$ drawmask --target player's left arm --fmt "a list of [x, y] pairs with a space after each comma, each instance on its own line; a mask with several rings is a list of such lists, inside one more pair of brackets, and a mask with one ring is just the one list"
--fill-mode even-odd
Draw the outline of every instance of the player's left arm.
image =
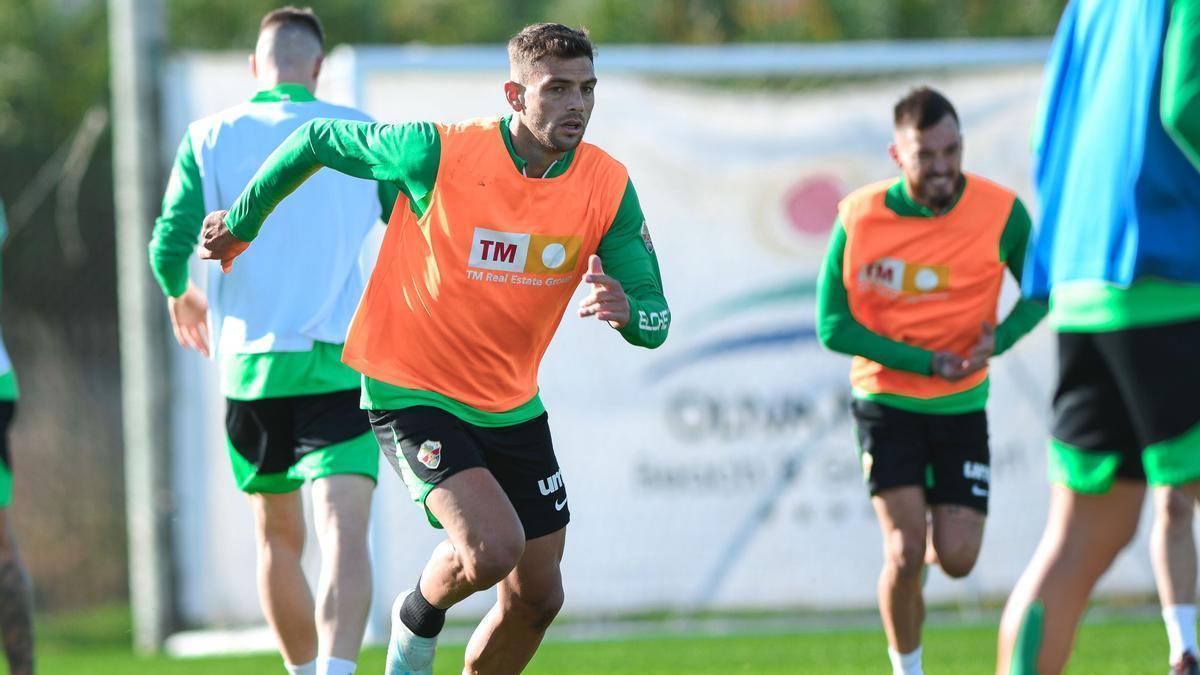
[[629, 181], [612, 225], [600, 242], [597, 251], [603, 269], [591, 267], [584, 280], [593, 285], [593, 292], [581, 303], [580, 316], [593, 316], [608, 321], [631, 345], [655, 348], [666, 342], [671, 316], [664, 294], [658, 261], [635, 189]]
[[[1012, 208], [1000, 242], [1000, 256], [1014, 278], [1020, 285], [1032, 226], [1030, 216], [1020, 199], [1014, 199]], [[1043, 303], [1022, 296], [995, 330], [993, 356], [998, 356], [1011, 347], [1038, 324], [1046, 314], [1049, 308]]]
[[1162, 81], [1160, 112], [1164, 128], [1197, 169], [1200, 170], [1200, 0], [1174, 0], [1163, 50]]

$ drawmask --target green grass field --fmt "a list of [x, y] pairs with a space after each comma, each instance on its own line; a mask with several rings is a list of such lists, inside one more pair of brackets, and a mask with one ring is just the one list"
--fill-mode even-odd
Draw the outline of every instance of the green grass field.
[[[888, 672], [882, 633], [877, 630], [839, 630], [766, 635], [707, 638], [656, 638], [592, 642], [546, 642], [526, 673], [548, 675], [633, 674], [637, 675], [741, 673], [759, 675], [810, 673], [828, 675]], [[150, 675], [249, 675], [284, 673], [278, 656], [194, 659], [140, 658], [130, 655], [128, 620], [124, 611], [114, 610], [82, 616], [50, 618], [39, 627], [39, 672], [43, 675], [109, 675], [139, 673]], [[1094, 622], [1083, 627], [1069, 671], [1077, 675], [1137, 675], [1165, 671], [1165, 637], [1159, 622], [1140, 613], [1138, 619]], [[930, 674], [983, 675], [991, 672], [995, 651], [995, 626], [959, 626], [943, 624], [930, 627], [925, 638], [925, 671]], [[461, 669], [463, 648], [451, 646], [439, 651], [438, 674], [452, 675]], [[364, 651], [358, 672], [373, 675], [382, 672], [384, 650], [376, 648]]]

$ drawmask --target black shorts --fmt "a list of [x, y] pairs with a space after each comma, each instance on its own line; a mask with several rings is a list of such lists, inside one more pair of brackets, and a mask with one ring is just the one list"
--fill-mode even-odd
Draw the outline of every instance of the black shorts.
[[[546, 413], [526, 422], [504, 427], [482, 427], [465, 422], [449, 412], [431, 406], [416, 406], [395, 410], [370, 411], [370, 419], [382, 452], [407, 486], [413, 499], [424, 506], [428, 494], [440, 483], [460, 471], [478, 467], [488, 469], [506, 494], [522, 524], [527, 541], [552, 533], [564, 528], [570, 520], [566, 488], [553, 447]], [[442, 527], [426, 507], [426, 514], [432, 526]]]
[[1200, 378], [1200, 320], [1097, 333], [1062, 332], [1057, 335], [1059, 363], [1058, 381], [1053, 404], [1054, 413], [1053, 438], [1049, 455], [1052, 481], [1084, 493], [1104, 493], [1115, 478], [1165, 485], [1178, 485], [1200, 479], [1200, 398], [1194, 389]]
[[984, 411], [946, 415], [911, 412], [871, 401], [855, 399], [851, 405], [859, 454], [865, 481], [872, 496], [884, 490], [904, 486], [924, 486], [928, 505], [954, 504], [970, 507], [986, 515], [990, 485], [990, 455], [987, 419]]
[[12, 498], [13, 480], [11, 460], [9, 453], [9, 428], [15, 412], [15, 401], [3, 400], [0, 404], [0, 508], [6, 508], [11, 504]]
[[[246, 401], [227, 399], [226, 431], [236, 481], [241, 489], [248, 492], [289, 492], [299, 488], [304, 481], [335, 474], [362, 474], [375, 479], [379, 455], [369, 435], [370, 425], [367, 414], [359, 405], [359, 391], [355, 389], [319, 394], [259, 399]], [[361, 442], [351, 442], [361, 437]]]
[[9, 429], [15, 413], [15, 401], [8, 400], [0, 401], [0, 467], [11, 472], [12, 467], [10, 455], [9, 442]]

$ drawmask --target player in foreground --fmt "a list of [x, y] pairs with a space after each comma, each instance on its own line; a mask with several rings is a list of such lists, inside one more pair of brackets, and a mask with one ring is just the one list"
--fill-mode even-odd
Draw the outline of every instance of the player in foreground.
[[[1191, 388], [1200, 377], [1200, 124], [1200, 0], [1121, 2], [1073, 1], [1063, 14], [1048, 63], [1039, 123], [1035, 133], [1036, 181], [1044, 213], [1030, 253], [1024, 293], [1051, 301], [1050, 322], [1057, 333], [1059, 365], [1049, 457], [1052, 492], [1046, 528], [1038, 548], [1012, 594], [1002, 618], [997, 673], [1054, 674], [1063, 670], [1092, 587], [1135, 532], [1147, 484], [1180, 487], [1195, 499], [1200, 471], [1200, 404]], [[1195, 672], [1195, 662], [1173, 644], [1171, 673]], [[1180, 588], [1183, 597], [1191, 598], [1195, 588]]]
[[[32, 594], [29, 579], [21, 561], [15, 540], [10, 530], [8, 515], [13, 493], [13, 473], [9, 447], [9, 427], [13, 419], [18, 392], [17, 380], [2, 340], [0, 338], [0, 635], [11, 675], [32, 675], [34, 671], [34, 653], [32, 611]], [[4, 240], [8, 230], [2, 202], [0, 203], [0, 245]]]
[[[367, 545], [369, 510], [379, 462], [367, 415], [358, 406], [358, 374], [341, 362], [342, 343], [364, 284], [357, 262], [365, 237], [381, 215], [377, 184], [329, 172], [317, 175], [271, 217], [275, 225], [231, 275], [209, 272], [207, 296], [188, 280], [188, 261], [198, 239], [205, 212], [228, 207], [272, 150], [294, 130], [313, 118], [370, 119], [359, 111], [322, 102], [313, 97], [323, 56], [323, 30], [313, 12], [287, 7], [265, 15], [250, 66], [262, 89], [248, 102], [193, 123], [181, 143], [150, 248], [151, 266], [166, 295], [172, 324], [178, 343], [209, 355], [209, 317], [226, 401], [227, 444], [236, 482], [250, 499], [256, 527], [259, 593], [264, 612], [274, 632], [288, 671], [297, 675], [345, 675], [355, 671], [371, 597], [371, 571]], [[313, 513], [322, 562], [315, 601], [301, 566], [305, 524], [300, 487], [312, 480]], [[385, 202], [389, 210], [396, 194], [393, 188]]]
[[[443, 527], [449, 537], [435, 549], [415, 588], [396, 598], [387, 673], [432, 673], [435, 644], [448, 608], [472, 594], [498, 584], [498, 601], [475, 631], [467, 648], [464, 673], [515, 673], [527, 665], [565, 598], [560, 571], [569, 513], [565, 483], [552, 447], [547, 417], [536, 387], [539, 362], [581, 278], [593, 288], [578, 313], [607, 323], [632, 345], [656, 347], [666, 339], [670, 315], [662, 292], [658, 263], [637, 197], [625, 167], [596, 147], [582, 141], [596, 99], [592, 46], [586, 33], [553, 23], [527, 26], [508, 43], [511, 80], [503, 86], [511, 116], [449, 125], [426, 123], [379, 125], [323, 120], [307, 124], [290, 137], [267, 161], [230, 211], [211, 213], [205, 221], [204, 255], [227, 266], [257, 237], [266, 215], [322, 165], [362, 178], [397, 182], [405, 196], [393, 211], [380, 258], [351, 327], [344, 359], [363, 374], [363, 398], [381, 447], [435, 527]], [[297, 239], [301, 234], [278, 227], [276, 235]]]
[[1034, 327], [1046, 312], [1042, 304], [1021, 300], [997, 327], [997, 307], [1005, 269], [1020, 280], [1031, 223], [1025, 207], [1011, 191], [961, 169], [962, 141], [958, 117], [951, 103], [936, 91], [922, 87], [909, 93], [894, 107], [894, 142], [888, 149], [902, 176], [865, 187], [843, 199], [819, 281], [817, 314], [819, 340], [830, 350], [852, 355], [853, 414], [862, 469], [881, 528], [885, 562], [878, 582], [878, 600], [894, 675], [921, 674], [922, 581], [925, 563], [938, 564], [950, 577], [965, 577], [973, 568], [981, 546], [990, 488], [990, 456], [985, 409], [989, 386], [987, 365]]

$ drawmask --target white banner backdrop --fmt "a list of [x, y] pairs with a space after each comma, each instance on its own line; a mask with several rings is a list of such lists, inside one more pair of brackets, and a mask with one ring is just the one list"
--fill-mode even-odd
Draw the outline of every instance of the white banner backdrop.
[[[674, 319], [668, 344], [655, 352], [632, 348], [606, 327], [568, 312], [543, 364], [540, 381], [573, 511], [564, 566], [568, 614], [593, 615], [650, 610], [708, 608], [871, 607], [881, 558], [878, 531], [855, 456], [847, 413], [849, 359], [823, 351], [815, 341], [813, 289], [838, 199], [859, 185], [896, 175], [887, 153], [893, 102], [913, 85], [930, 82], [954, 100], [963, 122], [966, 168], [1016, 189], [1031, 207], [1028, 141], [1039, 89], [1039, 68], [903, 77], [793, 92], [690, 84], [682, 80], [605, 73], [604, 52], [598, 57], [598, 102], [587, 136], [627, 165], [649, 221]], [[233, 625], [261, 621], [254, 584], [254, 550], [250, 511], [231, 483], [222, 433], [223, 409], [212, 364], [179, 350], [176, 360], [174, 425], [179, 591], [185, 619], [196, 626]], [[977, 571], [961, 582], [932, 574], [926, 593], [931, 603], [1005, 597], [1035, 547], [1046, 511], [1045, 443], [1053, 362], [1053, 337], [1042, 327], [994, 364], [989, 412], [993, 455], [991, 514]], [[319, 96], [358, 105], [382, 121], [449, 120], [506, 113], [501, 88], [505, 70], [443, 72], [363, 69], [349, 49], [330, 58]], [[440, 533], [430, 529], [385, 463], [374, 506], [375, 620], [384, 626], [391, 597], [414, 582]], [[242, 56], [189, 55], [176, 60], [166, 75], [164, 161], [169, 161], [188, 121], [244, 100], [255, 90]], [[1142, 538], [1101, 582], [1104, 593], [1148, 593], [1154, 588]], [[455, 615], [481, 614], [491, 602], [490, 593], [466, 601]], [[1009, 307], [1016, 290], [1009, 283], [1002, 307]], [[306, 562], [316, 571], [315, 545]]]

